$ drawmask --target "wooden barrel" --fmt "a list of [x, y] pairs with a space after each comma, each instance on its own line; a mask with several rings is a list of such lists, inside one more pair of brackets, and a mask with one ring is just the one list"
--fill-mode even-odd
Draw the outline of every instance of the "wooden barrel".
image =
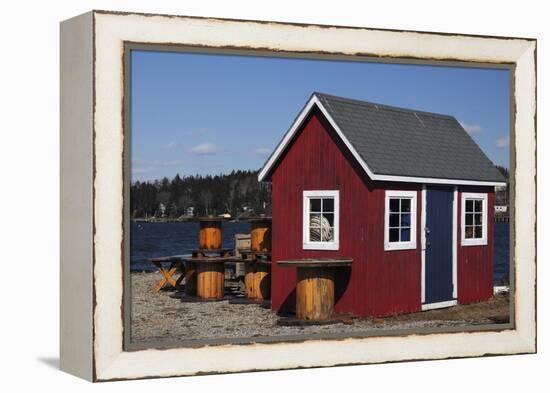
[[196, 296], [197, 292], [197, 267], [195, 262], [185, 262], [185, 294], [189, 296]]
[[270, 264], [260, 263], [245, 263], [245, 298], [253, 300], [266, 300], [270, 299], [271, 287], [271, 268]]
[[251, 250], [259, 252], [271, 252], [271, 219], [259, 219], [257, 220], [251, 220], [251, 230], [250, 234], [251, 242]]
[[222, 224], [221, 220], [216, 220], [200, 220], [199, 241], [199, 248], [202, 250], [220, 250], [222, 247]]
[[197, 264], [197, 296], [202, 299], [219, 299], [224, 297], [224, 262], [202, 262]]
[[296, 301], [296, 317], [301, 319], [312, 320], [323, 320], [330, 319], [334, 310], [334, 275], [331, 269], [322, 268], [307, 268], [297, 267], [297, 274]]

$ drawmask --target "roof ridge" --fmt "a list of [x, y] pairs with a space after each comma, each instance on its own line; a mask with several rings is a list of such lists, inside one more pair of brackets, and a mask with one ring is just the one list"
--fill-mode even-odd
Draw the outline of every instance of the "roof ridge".
[[424, 111], [413, 109], [400, 107], [383, 104], [362, 100], [333, 95], [319, 92], [316, 91], [312, 94], [321, 97], [325, 97], [339, 100], [354, 104], [361, 105], [370, 105], [376, 107], [376, 109], [383, 109], [412, 114], [418, 114], [431, 116], [445, 118], [456, 119], [453, 115]]

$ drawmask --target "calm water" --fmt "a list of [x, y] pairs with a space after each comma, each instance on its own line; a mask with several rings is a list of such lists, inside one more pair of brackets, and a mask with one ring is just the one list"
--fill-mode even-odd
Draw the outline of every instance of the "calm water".
[[[198, 248], [198, 236], [199, 224], [195, 222], [183, 222], [163, 223], [131, 222], [131, 270], [154, 270], [154, 266], [148, 262], [148, 258], [161, 256], [187, 254], [192, 249]], [[499, 284], [502, 279], [507, 276], [509, 268], [509, 223], [495, 223], [494, 283]], [[238, 233], [248, 233], [250, 229], [250, 224], [246, 222], [225, 222], [223, 226], [223, 248], [235, 248], [234, 235]]]
[[[132, 270], [154, 270], [155, 268], [152, 264], [148, 262], [148, 258], [155, 257], [173, 255], [190, 254], [190, 250], [198, 248], [198, 242], [199, 222], [169, 222], [165, 223], [131, 222], [131, 229], [130, 237], [131, 267]], [[235, 246], [234, 236], [238, 233], [250, 233], [250, 224], [247, 222], [227, 222], [223, 224], [223, 235], [222, 244], [223, 248], [229, 248], [233, 249]]]

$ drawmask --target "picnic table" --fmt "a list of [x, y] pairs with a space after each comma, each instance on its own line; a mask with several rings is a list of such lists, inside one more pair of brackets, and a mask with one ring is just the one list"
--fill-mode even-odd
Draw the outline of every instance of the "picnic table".
[[278, 265], [282, 267], [293, 267], [297, 268], [296, 298], [296, 318], [301, 319], [319, 321], [330, 319], [334, 312], [334, 268], [343, 267], [350, 267], [353, 260], [350, 258], [304, 258], [306, 259], [286, 260], [278, 261]]
[[[173, 256], [155, 257], [148, 260], [157, 267], [162, 276], [162, 278], [156, 285], [153, 290], [156, 294], [157, 293], [166, 286], [169, 285], [175, 288], [179, 288], [181, 282], [185, 276], [185, 268], [183, 256]], [[179, 271], [181, 272], [180, 276], [176, 278], [173, 276]]]

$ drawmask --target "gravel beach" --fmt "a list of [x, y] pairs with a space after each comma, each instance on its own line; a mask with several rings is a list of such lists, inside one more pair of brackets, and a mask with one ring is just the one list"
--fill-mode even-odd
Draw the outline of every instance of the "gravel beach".
[[[161, 290], [157, 295], [151, 290], [161, 278], [160, 273], [131, 273], [132, 303], [131, 342], [143, 344], [154, 342], [190, 340], [250, 338], [265, 336], [280, 336], [328, 333], [379, 332], [383, 330], [481, 325], [508, 322], [509, 314], [509, 302], [506, 294], [499, 294], [487, 302], [430, 311], [379, 318], [353, 318], [337, 324], [309, 326], [283, 326], [277, 325], [278, 316], [270, 310], [257, 305], [230, 304], [227, 300], [212, 302], [182, 302], [175, 290]], [[228, 283], [226, 290], [237, 290], [237, 284]]]

